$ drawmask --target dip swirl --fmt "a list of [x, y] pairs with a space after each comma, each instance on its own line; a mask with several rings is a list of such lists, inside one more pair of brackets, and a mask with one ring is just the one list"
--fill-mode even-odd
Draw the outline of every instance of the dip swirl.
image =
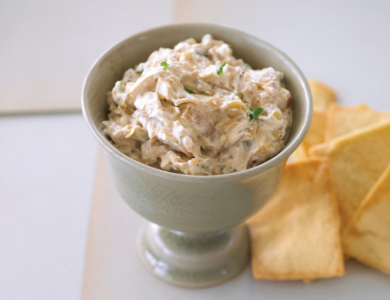
[[108, 94], [109, 113], [108, 120], [103, 122], [104, 131], [119, 151], [139, 162], [169, 171], [191, 175], [216, 175], [242, 171], [255, 166], [274, 156], [284, 148], [283, 138], [287, 135], [292, 122], [291, 93], [283, 85], [283, 74], [270, 67], [260, 70], [254, 70], [240, 59], [235, 58], [229, 45], [221, 41], [214, 40], [211, 35], [205, 35], [199, 44], [192, 38], [179, 43], [172, 49], [162, 48], [152, 53], [146, 62], [126, 71], [123, 77]]

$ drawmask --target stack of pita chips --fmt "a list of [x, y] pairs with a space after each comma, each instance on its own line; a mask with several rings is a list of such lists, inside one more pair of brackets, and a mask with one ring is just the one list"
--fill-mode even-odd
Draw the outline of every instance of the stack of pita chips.
[[308, 283], [314, 279], [344, 275], [343, 253], [377, 269], [390, 274], [390, 114], [375, 111], [364, 105], [346, 107], [336, 104], [336, 93], [326, 85], [318, 81], [309, 81], [313, 96], [314, 108], [312, 124], [306, 137], [293, 155], [293, 163], [288, 164], [284, 171], [280, 184], [274, 196], [264, 208], [248, 222], [252, 243], [252, 263], [254, 277], [258, 279], [300, 279]]

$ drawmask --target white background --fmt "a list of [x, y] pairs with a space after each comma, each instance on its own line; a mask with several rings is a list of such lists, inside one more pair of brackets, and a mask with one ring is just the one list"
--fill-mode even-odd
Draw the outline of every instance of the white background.
[[[0, 6], [0, 104], [6, 108], [14, 102], [27, 101], [26, 107], [43, 99], [59, 99], [64, 108], [70, 103], [78, 103], [83, 76], [99, 54], [112, 44], [138, 31], [174, 21], [211, 22], [237, 27], [266, 40], [288, 54], [300, 66], [307, 77], [323, 80], [337, 90], [341, 103], [351, 105], [363, 102], [378, 110], [390, 111], [389, 83], [390, 79], [390, 1], [280, 1], [187, 0], [167, 1], [94, 1], [90, 0], [70, 1], [20, 1], [2, 0]], [[59, 299], [80, 299], [81, 292], [91, 195], [93, 185], [97, 146], [80, 113], [58, 114], [47, 115], [17, 116], [0, 116], [0, 299]], [[377, 282], [373, 299], [380, 298], [380, 286], [384, 282]], [[42, 83], [47, 85], [48, 89], [36, 88]]]

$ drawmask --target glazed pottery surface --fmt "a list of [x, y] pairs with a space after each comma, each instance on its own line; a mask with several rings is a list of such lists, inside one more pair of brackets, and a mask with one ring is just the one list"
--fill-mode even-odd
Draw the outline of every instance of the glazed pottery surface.
[[[312, 113], [312, 104], [310, 91], [306, 80], [297, 66], [283, 53], [255, 37], [234, 29], [210, 24], [178, 24], [160, 27], [143, 32], [126, 39], [111, 48], [96, 61], [88, 74], [83, 87], [82, 102], [83, 112], [92, 132], [104, 149], [108, 162], [112, 179], [122, 198], [138, 213], [154, 224], [147, 225], [143, 231], [138, 244], [141, 258], [149, 269], [157, 276], [171, 283], [189, 287], [205, 287], [225, 281], [239, 272], [248, 259], [248, 238], [244, 226], [237, 226], [256, 213], [271, 197], [278, 185], [283, 168], [288, 158], [301, 142], [309, 129]], [[108, 119], [107, 94], [126, 70], [147, 59], [150, 54], [161, 47], [171, 48], [179, 42], [191, 37], [199, 41], [207, 32], [216, 39], [223, 40], [232, 47], [235, 57], [241, 58], [255, 69], [271, 67], [284, 73], [284, 80], [286, 87], [292, 95], [293, 124], [284, 149], [274, 157], [257, 167], [231, 174], [210, 176], [195, 176], [172, 173], [153, 168], [133, 160], [119, 152], [102, 132], [101, 122]]]

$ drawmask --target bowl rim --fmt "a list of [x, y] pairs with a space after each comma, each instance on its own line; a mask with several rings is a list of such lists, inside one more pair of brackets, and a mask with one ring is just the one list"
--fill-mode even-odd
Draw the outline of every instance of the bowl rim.
[[[287, 159], [300, 144], [306, 135], [309, 129], [312, 117], [313, 108], [312, 97], [309, 85], [303, 73], [291, 58], [281, 51], [270, 44], [252, 35], [232, 27], [219, 25], [210, 23], [180, 23], [178, 24], [172, 24], [155, 27], [149, 29], [130, 36], [111, 46], [98, 57], [90, 68], [83, 82], [81, 99], [82, 105], [82, 112], [87, 122], [89, 128], [105, 152], [114, 156], [122, 162], [143, 173], [175, 181], [188, 182], [206, 182], [215, 181], [213, 182], [226, 181], [233, 182], [245, 179], [267, 171]], [[100, 62], [123, 44], [127, 43], [128, 40], [142, 37], [157, 30], [162, 30], [177, 27], [194, 27], [192, 26], [207, 27], [212, 27], [230, 31], [235, 34], [239, 34], [258, 41], [266, 48], [270, 49], [285, 62], [290, 65], [291, 69], [295, 71], [295, 75], [298, 79], [304, 93], [306, 111], [302, 125], [295, 139], [290, 141], [280, 152], [270, 159], [262, 163], [255, 167], [242, 171], [234, 173], [218, 175], [189, 175], [167, 171], [149, 166], [133, 159], [123, 154], [106, 138], [101, 133], [98, 128], [94, 125], [91, 112], [88, 106], [87, 90], [91, 82], [91, 75], [95, 70]]]

